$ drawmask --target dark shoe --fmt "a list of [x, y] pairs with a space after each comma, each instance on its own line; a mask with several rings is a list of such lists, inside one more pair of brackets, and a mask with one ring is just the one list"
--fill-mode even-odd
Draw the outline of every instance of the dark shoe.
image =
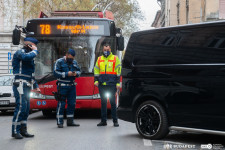
[[34, 135], [32, 134], [30, 134], [27, 132], [23, 133], [20, 134], [24, 137], [31, 138], [29, 137], [34, 137]]
[[98, 126], [107, 126], [107, 122], [102, 122], [102, 121], [98, 124], [96, 125]]
[[114, 122], [114, 127], [119, 127], [119, 126], [118, 122]]
[[68, 124], [66, 125], [69, 126], [76, 126], [77, 127], [81, 125], [79, 124], [77, 124], [73, 122], [74, 123]]
[[73, 126], [77, 127], [81, 125], [74, 123], [74, 119], [72, 118], [67, 118], [67, 126]]
[[34, 135], [28, 133], [27, 131], [27, 127], [26, 126], [22, 126], [21, 124], [21, 133], [20, 134], [24, 137], [31, 138], [29, 137], [34, 137]]
[[63, 128], [63, 124], [58, 124], [58, 128]]
[[12, 134], [12, 138], [13, 137], [16, 139], [23, 139], [23, 136], [19, 133], [15, 134]]
[[15, 133], [12, 133], [11, 137], [15, 137]]

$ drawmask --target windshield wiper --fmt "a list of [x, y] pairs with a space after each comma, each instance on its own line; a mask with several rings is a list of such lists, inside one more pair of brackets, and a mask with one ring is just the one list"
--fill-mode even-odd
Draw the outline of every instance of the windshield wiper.
[[38, 81], [39, 84], [41, 82], [53, 74], [53, 72], [46, 72], [48, 73], [39, 80]]

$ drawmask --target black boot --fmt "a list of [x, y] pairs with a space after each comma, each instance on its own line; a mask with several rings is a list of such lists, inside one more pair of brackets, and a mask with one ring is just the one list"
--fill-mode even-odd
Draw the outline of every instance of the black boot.
[[81, 125], [74, 123], [74, 119], [72, 117], [68, 117], [70, 118], [67, 118], [67, 126], [76, 126], [77, 127]]
[[21, 125], [21, 135], [28, 138], [33, 137], [35, 136], [33, 135], [28, 133], [27, 130], [27, 126], [23, 125]]
[[14, 134], [13, 132], [12, 137], [14, 137], [16, 139], [23, 139], [23, 136], [19, 133]]
[[58, 128], [63, 128], [63, 124], [58, 124]]
[[101, 121], [101, 122], [96, 125], [98, 126], [107, 126], [107, 122], [105, 121]]
[[116, 122], [112, 122], [114, 123], [114, 127], [119, 127], [118, 121], [114, 121]]

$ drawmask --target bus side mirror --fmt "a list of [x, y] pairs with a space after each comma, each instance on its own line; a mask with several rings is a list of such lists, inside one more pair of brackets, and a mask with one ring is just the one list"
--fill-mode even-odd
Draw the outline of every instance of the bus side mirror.
[[12, 43], [15, 45], [19, 45], [20, 41], [21, 34], [21, 30], [16, 26], [14, 30], [13, 29]]
[[119, 51], [123, 51], [124, 49], [124, 37], [123, 36], [119, 36], [118, 38], [117, 36], [117, 48]]
[[32, 35], [35, 33], [33, 32], [27, 32], [26, 28], [22, 26], [17, 26], [16, 24], [14, 31], [13, 29], [12, 43], [15, 45], [19, 45], [20, 43], [21, 32], [25, 34], [27, 36], [28, 35]]
[[122, 35], [122, 30], [120, 28], [116, 28], [116, 32], [117, 42], [117, 50], [122, 51], [124, 50], [124, 37]]

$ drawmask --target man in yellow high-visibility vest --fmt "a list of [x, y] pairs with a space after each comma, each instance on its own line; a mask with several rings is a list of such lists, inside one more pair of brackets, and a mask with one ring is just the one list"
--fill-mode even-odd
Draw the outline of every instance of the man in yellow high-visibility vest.
[[96, 126], [106, 126], [107, 124], [107, 101], [108, 97], [111, 105], [111, 112], [113, 120], [114, 126], [117, 127], [119, 126], [116, 111], [116, 106], [115, 97], [116, 93], [120, 88], [120, 79], [121, 69], [121, 65], [120, 61], [118, 57], [112, 54], [111, 50], [111, 46], [108, 44], [104, 44], [103, 47], [103, 55], [99, 57], [98, 57], [94, 70], [95, 81], [93, 85], [98, 86], [100, 95], [101, 97], [101, 122]]

